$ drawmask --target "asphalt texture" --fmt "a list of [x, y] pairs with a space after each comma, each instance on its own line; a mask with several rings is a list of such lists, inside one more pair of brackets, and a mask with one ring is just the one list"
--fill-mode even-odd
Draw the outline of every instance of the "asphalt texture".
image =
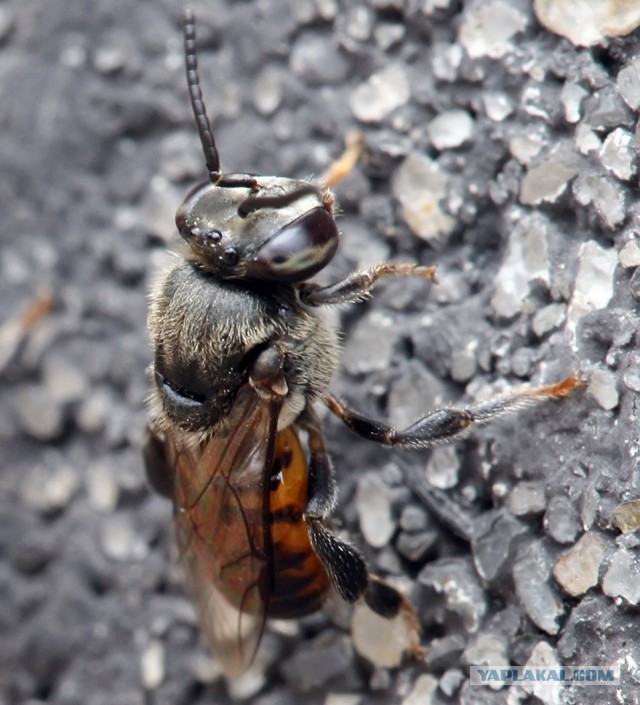
[[[148, 490], [142, 460], [150, 350], [146, 328], [147, 295], [154, 276], [178, 244], [174, 212], [189, 189], [206, 176], [185, 86], [179, 1], [6, 0], [0, 4], [0, 444], [0, 705], [187, 705], [244, 701], [258, 704], [317, 703], [638, 703], [640, 688], [638, 509], [638, 392], [639, 204], [636, 166], [640, 69], [634, 69], [640, 30], [585, 49], [541, 27], [528, 3], [363, 1], [195, 1], [202, 86], [225, 170], [306, 178], [321, 173], [342, 152], [347, 134], [360, 129], [366, 149], [354, 171], [336, 188], [342, 242], [336, 259], [318, 279], [326, 282], [385, 258], [438, 266], [440, 284], [405, 278], [380, 284], [371, 300], [336, 311], [344, 336], [344, 365], [331, 390], [358, 409], [403, 427], [438, 403], [461, 405], [513, 387], [556, 382], [575, 372], [589, 385], [571, 397], [521, 410], [435, 451], [389, 451], [351, 435], [337, 420], [325, 418], [327, 440], [340, 482], [335, 521], [361, 547], [376, 573], [396, 579], [418, 610], [427, 654], [393, 667], [377, 666], [359, 654], [350, 634], [350, 609], [339, 605], [299, 622], [268, 627], [259, 656], [262, 672], [228, 684], [210, 659], [177, 563], [169, 503]], [[479, 687], [467, 682], [470, 664], [616, 666], [621, 685], [577, 688]]]

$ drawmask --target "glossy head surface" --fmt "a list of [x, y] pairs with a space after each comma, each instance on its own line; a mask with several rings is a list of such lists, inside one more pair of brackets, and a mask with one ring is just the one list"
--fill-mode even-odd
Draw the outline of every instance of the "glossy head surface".
[[206, 112], [198, 77], [195, 35], [195, 18], [187, 7], [184, 27], [187, 80], [191, 104], [202, 145], [210, 181], [197, 187], [190, 192], [176, 214], [177, 227], [198, 261], [204, 268], [224, 278], [293, 283], [305, 280], [326, 266], [335, 253], [338, 243], [338, 232], [332, 213], [333, 200], [329, 192], [309, 182], [278, 177], [258, 177], [246, 174], [221, 174], [220, 161], [213, 133]]
[[277, 177], [254, 177], [247, 175], [224, 175], [215, 183], [205, 183], [191, 191], [177, 212], [176, 223], [180, 233], [203, 266], [224, 278], [237, 278], [288, 283], [302, 281], [312, 276], [327, 265], [335, 253], [338, 243], [338, 232], [331, 210], [331, 203], [319, 188], [308, 182]]

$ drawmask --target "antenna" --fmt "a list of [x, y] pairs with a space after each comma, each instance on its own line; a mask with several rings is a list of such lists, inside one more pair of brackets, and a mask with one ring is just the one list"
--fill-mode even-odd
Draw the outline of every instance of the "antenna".
[[189, 5], [184, 7], [184, 38], [186, 71], [190, 100], [198, 131], [202, 145], [210, 180], [215, 184], [221, 175], [220, 168], [220, 161], [213, 134], [204, 103], [199, 81], [196, 46], [195, 16]]

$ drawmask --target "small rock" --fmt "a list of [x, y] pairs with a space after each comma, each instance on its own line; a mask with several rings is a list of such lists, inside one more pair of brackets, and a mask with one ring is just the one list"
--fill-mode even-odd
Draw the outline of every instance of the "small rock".
[[457, 382], [463, 383], [468, 381], [473, 377], [476, 372], [478, 363], [476, 353], [476, 348], [475, 344], [471, 344], [463, 348], [459, 348], [452, 351], [450, 361], [450, 376]]
[[511, 137], [509, 141], [509, 151], [520, 164], [527, 166], [532, 163], [539, 153], [546, 142], [547, 137], [543, 132], [533, 132], [522, 134], [517, 134]]
[[283, 95], [282, 76], [280, 70], [272, 65], [266, 65], [260, 72], [255, 80], [253, 91], [253, 96], [254, 104], [258, 112], [263, 115], [271, 115], [276, 111], [282, 101]]
[[388, 691], [393, 683], [389, 669], [385, 668], [376, 668], [370, 678], [368, 683], [369, 687], [372, 691]]
[[636, 110], [640, 107], [640, 58], [636, 58], [619, 71], [617, 78], [617, 83], [620, 93], [627, 104], [631, 109]]
[[559, 495], [551, 498], [546, 512], [544, 518], [544, 526], [546, 531], [553, 539], [559, 543], [573, 543], [580, 530], [580, 524], [578, 514], [573, 502], [567, 497], [563, 495]]
[[615, 598], [621, 597], [629, 603], [635, 605], [640, 604], [640, 562], [637, 551], [630, 551], [625, 548], [620, 548], [614, 553], [602, 582], [603, 592], [610, 597]]
[[51, 458], [46, 458], [44, 464], [34, 466], [26, 475], [21, 486], [21, 495], [25, 504], [45, 513], [60, 511], [66, 507], [77, 490], [79, 485], [79, 479], [76, 470], [62, 461]]
[[533, 280], [540, 279], [545, 282], [549, 281], [548, 247], [549, 227], [547, 221], [540, 216], [524, 217], [514, 229], [510, 236], [506, 255], [495, 279], [495, 292], [491, 300], [491, 304], [498, 315], [508, 318], [515, 316], [521, 309], [523, 302], [528, 294]]
[[[567, 702], [563, 696], [565, 689], [564, 685], [557, 681], [549, 680], [547, 681], [523, 682], [522, 687], [526, 692], [531, 693], [544, 705], [563, 705]], [[539, 641], [533, 649], [525, 667], [531, 669], [552, 669], [557, 671], [561, 665], [554, 649], [546, 641]]]
[[137, 531], [129, 517], [120, 515], [111, 515], [105, 519], [100, 536], [102, 548], [106, 556], [117, 561], [141, 560], [149, 554], [149, 547]]
[[473, 558], [477, 571], [481, 578], [490, 582], [501, 580], [507, 567], [511, 566], [518, 539], [526, 532], [526, 527], [503, 509], [484, 513], [474, 522], [474, 535], [472, 541]]
[[402, 705], [431, 705], [438, 686], [438, 680], [430, 674], [421, 674], [416, 680], [411, 692], [402, 700]]
[[613, 182], [605, 176], [591, 175], [585, 175], [578, 178], [574, 183], [573, 192], [576, 199], [583, 206], [593, 204], [603, 221], [611, 230], [622, 222], [626, 216], [626, 206], [624, 192]]
[[458, 690], [464, 681], [466, 677], [464, 673], [459, 669], [453, 668], [446, 671], [439, 680], [439, 686], [443, 693], [451, 698]]
[[421, 562], [429, 551], [437, 542], [440, 535], [436, 530], [424, 531], [414, 533], [408, 533], [402, 532], [399, 536], [396, 542], [396, 548], [399, 553], [408, 560], [414, 562]]
[[626, 268], [635, 267], [640, 266], [640, 242], [637, 240], [633, 240], [626, 243], [620, 252], [618, 258], [621, 265]]
[[632, 500], [618, 505], [614, 511], [614, 516], [615, 522], [618, 527], [623, 533], [627, 533], [635, 531], [640, 528], [640, 500]]
[[541, 337], [553, 330], [559, 328], [565, 320], [567, 308], [564, 303], [552, 303], [537, 311], [532, 320], [532, 329], [537, 336]]
[[564, 591], [573, 596], [581, 595], [598, 583], [599, 569], [606, 552], [606, 542], [593, 532], [586, 532], [572, 548], [558, 559], [553, 570], [553, 575]]
[[75, 363], [59, 355], [47, 357], [44, 366], [44, 383], [48, 393], [52, 399], [61, 404], [82, 400], [88, 393], [90, 386], [85, 372]]
[[629, 118], [629, 110], [616, 88], [612, 85], [605, 85], [602, 89], [594, 93], [585, 110], [584, 123], [595, 131], [603, 133], [621, 126], [626, 126], [631, 127], [631, 121]]
[[381, 50], [386, 52], [392, 47], [402, 41], [406, 33], [406, 29], [402, 24], [393, 22], [379, 22], [374, 29], [374, 36], [376, 43]]
[[[489, 666], [493, 668], [501, 669], [509, 667], [509, 660], [507, 656], [507, 644], [505, 638], [496, 634], [486, 633], [478, 636], [474, 640], [465, 650], [463, 656], [465, 663], [471, 666]], [[489, 683], [489, 687], [495, 690], [498, 690], [505, 686], [503, 682], [498, 681]]]
[[339, 635], [333, 632], [324, 632], [312, 642], [300, 645], [287, 660], [282, 663], [280, 670], [289, 684], [299, 692], [305, 693], [314, 689], [325, 688], [328, 682], [346, 673], [353, 662], [352, 642], [347, 635]]
[[567, 328], [574, 334], [579, 320], [591, 310], [604, 308], [608, 304], [613, 294], [613, 277], [617, 261], [617, 254], [613, 248], [607, 249], [602, 248], [599, 244], [592, 240], [582, 244], [579, 253], [579, 264], [572, 297], [569, 306], [567, 316]]
[[[295, 75], [303, 77], [308, 82], [313, 85], [338, 84], [344, 81], [349, 71], [349, 64], [334, 41], [328, 38], [332, 35], [314, 35], [309, 32], [303, 32], [294, 43], [289, 54], [289, 63], [292, 71]], [[372, 112], [376, 109], [372, 107]]]
[[523, 516], [541, 513], [546, 509], [546, 495], [543, 481], [522, 481], [513, 488], [510, 494], [507, 502], [507, 506], [510, 512], [516, 516]]
[[391, 503], [388, 489], [375, 472], [362, 476], [358, 482], [356, 493], [356, 503], [361, 531], [368, 544], [375, 548], [386, 546], [395, 531], [395, 523], [392, 518]]
[[634, 392], [640, 392], [640, 367], [628, 369], [623, 376], [623, 380], [628, 389]]
[[460, 617], [467, 632], [477, 632], [487, 607], [485, 594], [470, 563], [461, 558], [446, 558], [434, 561], [426, 566], [418, 575], [418, 582], [431, 590], [437, 595], [443, 597], [444, 601], [438, 601], [437, 605], [433, 599], [429, 602], [430, 608], [439, 622], [445, 622], [447, 613], [452, 613]]
[[500, 58], [514, 49], [512, 40], [514, 36], [525, 29], [528, 23], [526, 15], [522, 14], [510, 4], [499, 0], [493, 0], [483, 5], [471, 6], [465, 10], [462, 24], [459, 33], [459, 40], [471, 58], [477, 58], [485, 56], [495, 59]]
[[430, 484], [440, 489], [449, 489], [454, 487], [458, 484], [459, 476], [459, 471], [461, 466], [456, 449], [452, 446], [441, 446], [433, 449], [426, 466], [425, 473], [426, 477]]
[[351, 626], [354, 649], [378, 668], [391, 668], [399, 666], [405, 654], [411, 649], [415, 639], [415, 635], [409, 625], [405, 615], [401, 614], [392, 619], [386, 619], [375, 613], [364, 603], [358, 603], [354, 609]]
[[514, 108], [513, 104], [509, 96], [503, 93], [494, 91], [487, 91], [482, 93], [482, 101], [485, 112], [488, 118], [495, 122], [501, 122], [513, 112]]
[[564, 106], [565, 114], [565, 119], [570, 123], [576, 123], [580, 120], [581, 116], [580, 106], [582, 101], [589, 93], [581, 86], [575, 83], [566, 83], [561, 92], [561, 100]]
[[599, 151], [601, 145], [601, 141], [598, 135], [586, 124], [582, 123], [577, 128], [575, 132], [575, 145], [580, 153], [586, 155], [593, 151]]
[[460, 656], [465, 647], [466, 641], [464, 637], [460, 634], [450, 634], [450, 635], [430, 641], [428, 650], [426, 656], [425, 663], [430, 670], [442, 670], [460, 665]]
[[604, 41], [606, 36], [621, 36], [632, 32], [640, 23], [640, 8], [634, 0], [534, 0], [534, 10], [539, 22], [552, 32], [567, 38], [576, 46], [590, 46]]
[[370, 77], [367, 81], [356, 88], [351, 95], [350, 102], [351, 108], [356, 118], [363, 122], [378, 122], [394, 110], [407, 103], [410, 97], [410, 85], [404, 68], [396, 64], [391, 64], [386, 68]]
[[473, 133], [475, 123], [472, 117], [465, 110], [450, 110], [442, 113], [432, 120], [428, 127], [428, 132], [429, 138], [434, 147], [439, 150], [443, 150], [457, 148], [470, 139]]
[[612, 371], [602, 368], [597, 368], [591, 374], [588, 389], [589, 393], [596, 399], [601, 408], [608, 410], [616, 408], [619, 403], [619, 394], [617, 390], [617, 380], [616, 376]]
[[99, 72], [107, 75], [115, 73], [119, 71], [127, 65], [128, 53], [123, 47], [115, 45], [107, 45], [97, 47], [94, 54], [94, 63], [95, 67]]
[[419, 532], [427, 528], [429, 522], [425, 510], [421, 507], [410, 504], [402, 509], [399, 520], [399, 526], [406, 532]]
[[42, 441], [51, 441], [60, 438], [64, 430], [64, 414], [61, 402], [52, 397], [48, 390], [40, 386], [31, 385], [18, 388], [13, 394], [13, 403], [22, 431], [33, 438]]
[[622, 128], [617, 128], [610, 133], [604, 141], [600, 150], [600, 156], [603, 166], [610, 171], [618, 178], [626, 181], [630, 179], [635, 172], [634, 165], [635, 154], [632, 146], [633, 140], [633, 136], [629, 131]]
[[558, 633], [559, 629], [558, 619], [565, 612], [562, 602], [550, 586], [548, 581], [551, 573], [551, 559], [539, 541], [521, 547], [512, 570], [517, 595], [529, 618], [541, 629], [549, 634], [554, 635]]
[[84, 481], [87, 493], [94, 506], [102, 510], [113, 510], [117, 503], [119, 495], [119, 488], [114, 476], [112, 469], [113, 459], [98, 459], [88, 467]]
[[440, 203], [446, 198], [448, 179], [436, 162], [425, 155], [414, 152], [409, 154], [395, 172], [392, 183], [393, 194], [400, 204], [403, 218], [414, 233], [436, 247], [441, 247], [455, 224], [455, 219], [441, 210]]
[[569, 181], [579, 173], [577, 155], [571, 146], [561, 143], [545, 158], [535, 166], [530, 168], [522, 181], [520, 192], [520, 201], [526, 205], [537, 205], [543, 202], [556, 202], [565, 190]]
[[156, 639], [151, 639], [144, 648], [140, 656], [140, 665], [142, 685], [147, 690], [154, 690], [162, 683], [165, 677], [165, 652], [163, 643]]
[[464, 52], [461, 46], [456, 43], [435, 42], [431, 48], [431, 65], [435, 78], [441, 81], [452, 82], [456, 80], [461, 63], [464, 57]]

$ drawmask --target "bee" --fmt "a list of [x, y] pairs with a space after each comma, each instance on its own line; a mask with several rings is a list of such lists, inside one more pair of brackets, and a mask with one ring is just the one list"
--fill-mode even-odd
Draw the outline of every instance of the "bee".
[[317, 611], [331, 590], [350, 603], [363, 599], [374, 612], [388, 619], [403, 615], [415, 624], [415, 614], [403, 594], [369, 571], [360, 550], [331, 531], [328, 520], [336, 503], [336, 483], [317, 410], [322, 403], [357, 435], [387, 446], [423, 448], [458, 437], [471, 427], [537, 400], [564, 396], [577, 384], [574, 377], [557, 384], [522, 390], [460, 408], [438, 408], [426, 414], [407, 429], [399, 430], [350, 409], [328, 391], [339, 362], [338, 332], [322, 315], [319, 308], [362, 300], [379, 280], [392, 276], [415, 276], [435, 281], [435, 268], [409, 263], [383, 263], [325, 286], [308, 281], [331, 261], [340, 242], [330, 184], [245, 173], [224, 173], [203, 100], [198, 73], [194, 14], [187, 8], [184, 23], [185, 56], [190, 100], [208, 171], [208, 180], [192, 189], [176, 213], [176, 226], [186, 244], [183, 256], [166, 272], [151, 294], [149, 328], [153, 351], [151, 417], [144, 451], [147, 474], [152, 487], [172, 500], [178, 545], [188, 583], [211, 648], [228, 676], [239, 676], [253, 661], [267, 618], [296, 618]]

